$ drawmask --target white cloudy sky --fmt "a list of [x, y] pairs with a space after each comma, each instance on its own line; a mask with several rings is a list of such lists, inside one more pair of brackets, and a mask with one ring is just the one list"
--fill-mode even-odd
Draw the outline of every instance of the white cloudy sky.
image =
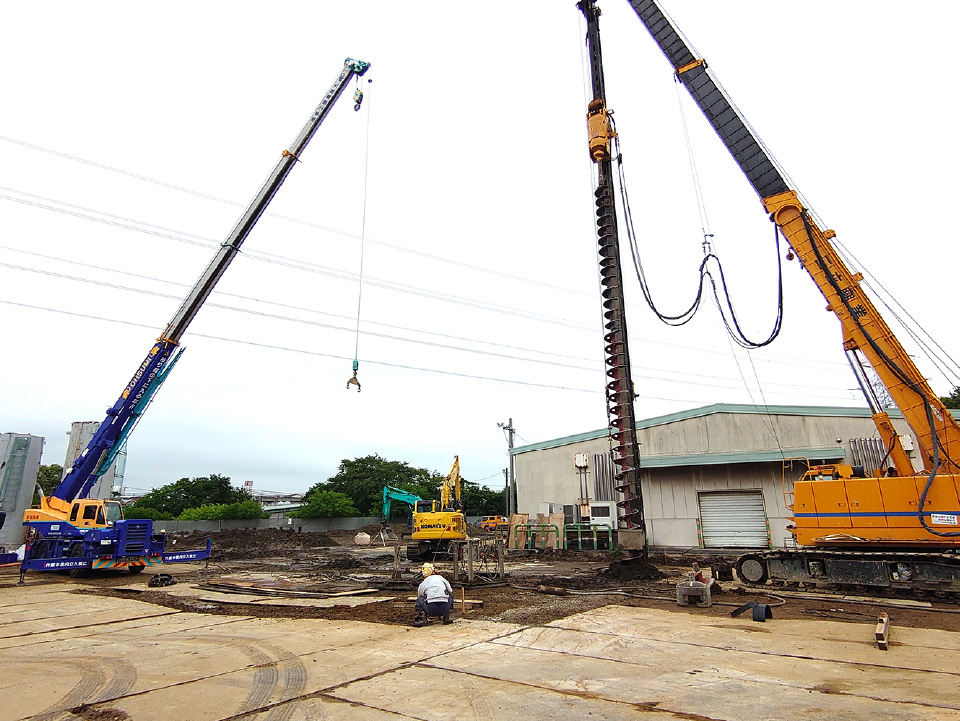
[[[339, 461], [372, 453], [444, 473], [458, 453], [465, 477], [499, 486], [507, 444], [497, 424], [513, 417], [520, 445], [599, 428], [606, 424], [590, 166], [585, 143], [584, 22], [573, 1], [519, 0], [513, 3], [278, 2], [8, 3], [0, 30], [0, 319], [0, 429], [46, 436], [45, 463], [62, 463], [70, 421], [101, 419], [289, 142], [295, 137], [349, 55], [372, 62], [363, 111], [354, 113], [347, 96], [337, 105], [184, 340], [187, 351], [130, 441], [126, 485], [142, 490], [188, 476], [222, 473], [265, 490], [299, 491], [334, 474]], [[960, 6], [944, 0], [911, 5], [815, 0], [802, 5], [665, 0], [666, 7], [823, 220], [951, 354], [957, 251], [953, 204], [958, 146], [949, 76]], [[732, 351], [712, 304], [683, 329], [663, 328], [643, 305], [630, 267], [626, 288], [639, 418], [718, 402], [863, 406], [841, 353], [839, 327], [797, 262], [785, 266], [785, 329], [776, 343], [760, 352]], [[658, 300], [668, 312], [685, 307], [694, 289], [702, 239], [671, 70], [625, 0], [601, 0], [609, 106], [615, 110], [644, 263]], [[757, 198], [695, 108], [683, 98], [713, 238], [748, 335], [766, 337], [775, 312], [776, 268], [771, 229]], [[345, 389], [355, 348], [361, 249], [364, 255], [359, 348], [361, 394]], [[917, 357], [939, 393], [952, 385]]]

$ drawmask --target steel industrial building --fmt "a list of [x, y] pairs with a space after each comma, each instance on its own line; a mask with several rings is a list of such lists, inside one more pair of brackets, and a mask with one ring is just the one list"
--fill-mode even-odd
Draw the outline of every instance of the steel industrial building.
[[[868, 473], [882, 462], [886, 453], [867, 408], [715, 404], [637, 422], [641, 453], [641, 481], [648, 545], [658, 548], [717, 548], [782, 547], [790, 544], [788, 498], [793, 482], [806, 468], [805, 460], [816, 465], [841, 462], [868, 467]], [[585, 496], [602, 502], [620, 499], [615, 489], [607, 428], [514, 448], [518, 512], [533, 515], [562, 507], [569, 523], [575, 519], [579, 502]], [[914, 439], [900, 412], [889, 412], [907, 450], [914, 447]]]

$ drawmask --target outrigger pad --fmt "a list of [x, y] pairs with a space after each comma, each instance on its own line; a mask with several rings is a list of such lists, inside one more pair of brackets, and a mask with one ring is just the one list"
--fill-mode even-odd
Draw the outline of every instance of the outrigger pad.
[[176, 580], [169, 574], [161, 573], [152, 576], [148, 582], [148, 586], [153, 587], [159, 587], [168, 586], [176, 584]]

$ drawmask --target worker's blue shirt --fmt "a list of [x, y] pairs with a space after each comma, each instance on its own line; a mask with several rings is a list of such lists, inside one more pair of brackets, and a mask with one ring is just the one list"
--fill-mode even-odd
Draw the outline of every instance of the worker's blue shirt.
[[439, 575], [435, 574], [431, 574], [422, 581], [418, 588], [418, 596], [424, 598], [426, 603], [439, 602], [446, 602], [448, 599], [448, 594], [452, 597], [452, 587], [446, 579]]

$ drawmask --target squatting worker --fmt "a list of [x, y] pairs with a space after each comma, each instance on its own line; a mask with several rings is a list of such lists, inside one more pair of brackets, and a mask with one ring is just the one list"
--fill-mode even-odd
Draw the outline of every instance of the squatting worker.
[[441, 617], [445, 625], [451, 623], [450, 615], [453, 608], [453, 598], [451, 585], [445, 578], [435, 572], [433, 564], [429, 563], [424, 563], [421, 569], [423, 579], [418, 588], [418, 593], [415, 606], [417, 615], [414, 621], [414, 626], [425, 626], [429, 621], [429, 616]]

